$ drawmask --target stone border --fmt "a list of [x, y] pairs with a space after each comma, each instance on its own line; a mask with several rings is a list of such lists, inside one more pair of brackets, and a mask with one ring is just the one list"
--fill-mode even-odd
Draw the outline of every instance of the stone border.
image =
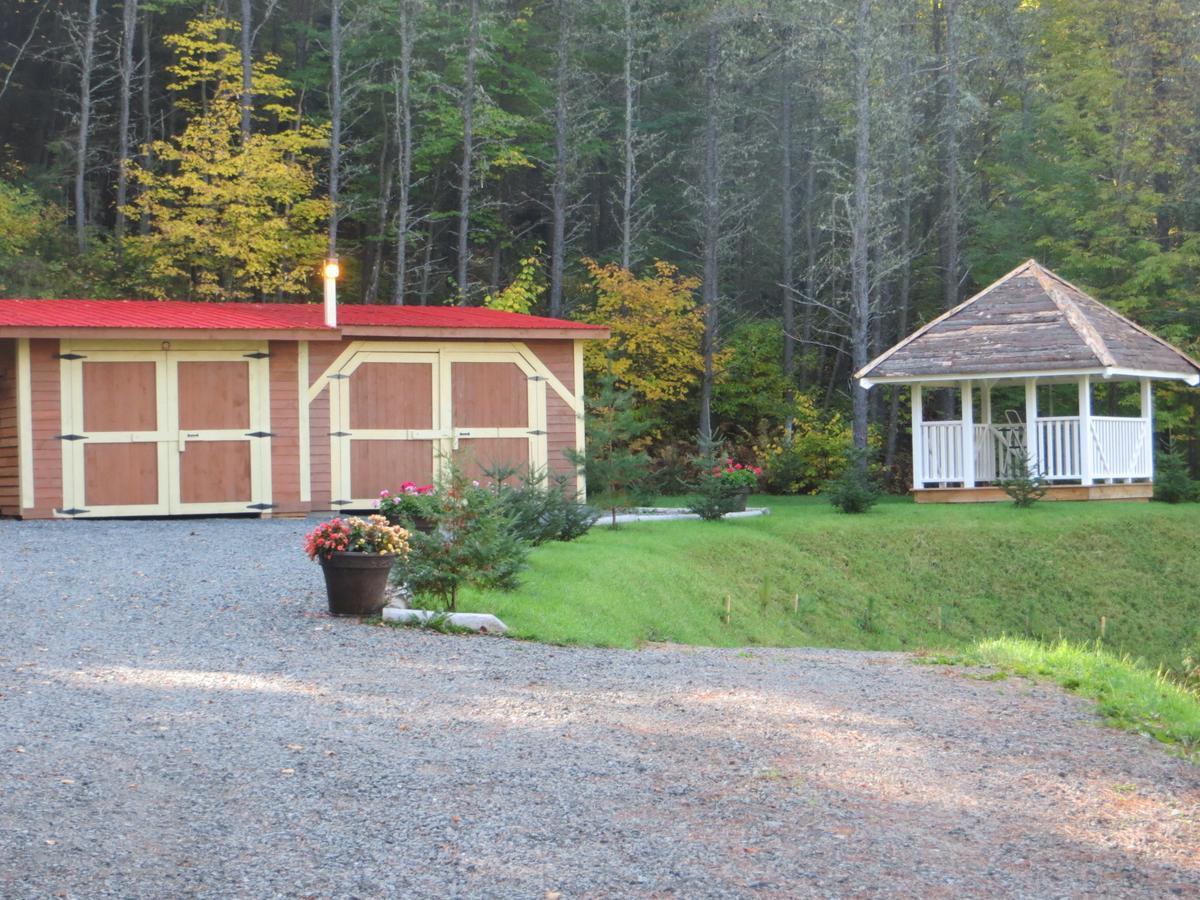
[[[681, 508], [667, 507], [644, 507], [629, 513], [618, 514], [616, 521], [617, 525], [635, 522], [647, 522], [697, 520], [701, 518], [698, 514], [688, 512]], [[768, 507], [753, 507], [743, 511], [726, 513], [723, 518], [730, 519], [759, 517], [771, 514]], [[612, 516], [602, 515], [592, 526], [613, 526]]]
[[506, 634], [507, 626], [494, 615], [483, 613], [443, 613], [388, 605], [382, 611], [383, 622], [424, 625], [434, 618], [442, 618], [445, 623], [454, 628], [489, 634]]

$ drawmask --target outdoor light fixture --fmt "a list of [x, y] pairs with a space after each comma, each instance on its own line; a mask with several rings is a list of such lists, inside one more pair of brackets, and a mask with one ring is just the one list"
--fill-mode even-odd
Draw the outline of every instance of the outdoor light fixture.
[[323, 265], [324, 285], [324, 318], [326, 326], [332, 328], [337, 327], [337, 307], [336, 282], [340, 272], [340, 265], [337, 257], [327, 257]]

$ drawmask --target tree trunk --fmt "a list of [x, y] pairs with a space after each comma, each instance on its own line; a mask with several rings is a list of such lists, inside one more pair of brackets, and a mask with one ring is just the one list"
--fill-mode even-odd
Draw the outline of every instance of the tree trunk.
[[376, 238], [371, 251], [371, 260], [364, 292], [364, 304], [374, 304], [378, 301], [379, 287], [382, 271], [388, 219], [394, 171], [388, 164], [388, 131], [385, 127], [381, 132], [381, 147], [378, 168], [382, 178], [377, 199], [375, 231]]
[[253, 99], [252, 66], [252, 40], [253, 18], [252, 0], [241, 0], [241, 63], [242, 81], [241, 104], [241, 135], [243, 147], [248, 141], [251, 134], [251, 115]]
[[621, 266], [628, 271], [632, 266], [633, 221], [632, 210], [635, 190], [636, 168], [634, 137], [634, 105], [635, 85], [633, 75], [633, 67], [635, 47], [633, 25], [633, 0], [623, 0], [624, 24], [624, 49], [623, 72], [624, 106], [623, 163], [621, 237]]
[[[813, 334], [813, 318], [816, 306], [817, 248], [816, 227], [813, 213], [816, 190], [815, 139], [811, 132], [815, 114], [815, 104], [809, 104], [811, 114], [809, 118], [809, 147], [806, 157], [803, 221], [806, 249], [805, 283], [801, 319], [800, 345], [806, 356], [811, 353]], [[802, 385], [807, 385], [809, 376], [809, 364], [800, 366], [800, 380]]]
[[469, 298], [469, 246], [473, 153], [473, 124], [476, 71], [476, 56], [479, 37], [479, 0], [469, 0], [469, 23], [465, 73], [462, 102], [463, 134], [463, 149], [460, 173], [460, 199], [457, 256], [457, 279], [458, 301], [460, 305], [466, 305]]
[[343, 35], [340, 17], [342, 0], [330, 0], [330, 61], [331, 65], [330, 102], [331, 127], [330, 148], [329, 199], [331, 207], [328, 230], [328, 255], [334, 258], [337, 254], [337, 242], [340, 213], [339, 202], [342, 121], [343, 101], [341, 80], [342, 74], [341, 58]]
[[707, 57], [705, 70], [706, 116], [703, 179], [703, 261], [702, 294], [704, 309], [703, 357], [704, 367], [701, 390], [701, 404], [699, 430], [702, 449], [710, 444], [713, 434], [711, 413], [718, 320], [718, 243], [720, 235], [719, 181], [718, 141], [719, 137], [719, 91], [720, 33], [716, 23], [709, 25]]
[[944, 176], [946, 195], [944, 241], [943, 306], [948, 309], [958, 305], [961, 281], [959, 236], [960, 220], [959, 178], [958, 44], [956, 20], [957, 0], [943, 0], [945, 24], [946, 80], [944, 117], [945, 149], [945, 169]]
[[[907, 336], [912, 287], [912, 199], [914, 184], [915, 96], [916, 42], [916, 8], [912, 7], [902, 29], [904, 43], [901, 62], [901, 129], [898, 137], [900, 160], [898, 251], [900, 258], [900, 277], [898, 287], [895, 338], [898, 342]], [[900, 415], [900, 387], [894, 386], [891, 392], [885, 448], [885, 467], [889, 470], [895, 465]]]
[[[851, 214], [851, 352], [852, 374], [868, 363], [870, 318], [868, 261], [870, 237], [869, 182], [870, 150], [870, 81], [871, 0], [860, 0], [854, 47], [856, 128], [853, 199]], [[868, 428], [868, 406], [866, 390], [852, 378], [852, 428], [854, 447], [861, 449], [867, 448]], [[865, 458], [859, 462], [865, 466]]]
[[77, 152], [74, 187], [74, 207], [77, 250], [82, 254], [87, 248], [87, 215], [85, 193], [86, 170], [92, 101], [91, 94], [91, 80], [98, 15], [98, 0], [88, 0], [88, 16], [85, 28], [81, 56], [81, 71], [79, 91], [79, 122], [77, 136]]
[[552, 244], [550, 265], [549, 312], [553, 318], [562, 314], [566, 223], [568, 147], [568, 120], [569, 54], [570, 27], [569, 0], [557, 0], [558, 26], [555, 119], [555, 165], [552, 192]]
[[398, 151], [399, 179], [399, 206], [397, 216], [396, 261], [395, 279], [393, 284], [392, 303], [399, 305], [404, 304], [407, 275], [407, 244], [410, 210], [412, 146], [412, 116], [410, 88], [415, 11], [410, 0], [400, 0], [401, 55], [398, 82], [395, 93], [396, 108], [395, 113]]
[[792, 106], [791, 83], [793, 75], [791, 63], [791, 37], [790, 28], [783, 31], [782, 63], [780, 73], [780, 121], [779, 125], [780, 159], [779, 186], [781, 201], [781, 289], [783, 332], [783, 372], [786, 383], [785, 439], [790, 445], [794, 427], [793, 405], [795, 397], [794, 385], [796, 336], [795, 321], [793, 199], [793, 183], [791, 145], [792, 139]]
[[129, 135], [131, 111], [133, 68], [133, 50], [137, 20], [137, 0], [125, 0], [123, 10], [120, 73], [118, 127], [118, 163], [116, 197], [116, 216], [114, 226], [114, 235], [119, 245], [124, 236], [126, 227], [125, 207], [127, 199], [129, 151]]
[[[152, 74], [150, 42], [150, 14], [148, 10], [143, 9], [141, 31], [142, 57], [142, 80], [140, 94], [143, 142], [144, 146], [142, 164], [143, 168], [149, 169], [153, 159], [151, 144], [153, 137], [152, 106]], [[149, 234], [151, 223], [149, 216], [141, 215], [138, 221], [139, 234]]]

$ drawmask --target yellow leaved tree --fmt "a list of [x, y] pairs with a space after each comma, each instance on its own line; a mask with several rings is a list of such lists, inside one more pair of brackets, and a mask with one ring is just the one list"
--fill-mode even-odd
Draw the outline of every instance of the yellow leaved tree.
[[179, 136], [150, 144], [151, 165], [130, 164], [130, 179], [140, 190], [126, 210], [131, 218], [148, 223], [148, 232], [126, 239], [126, 250], [138, 264], [140, 289], [158, 296], [197, 299], [267, 299], [308, 294], [315, 265], [325, 248], [320, 226], [330, 213], [330, 203], [317, 195], [316, 154], [328, 145], [328, 128], [299, 120], [295, 111], [285, 103], [293, 95], [290, 84], [275, 72], [279, 59], [269, 55], [253, 64], [254, 130], [243, 142], [241, 131], [241, 51], [221, 38], [222, 33], [236, 33], [238, 25], [218, 17], [193, 20], [183, 33], [164, 38], [175, 54], [169, 87], [190, 118]]
[[694, 388], [703, 369], [702, 340], [704, 330], [703, 311], [695, 295], [700, 279], [680, 275], [676, 267], [665, 261], [655, 261], [652, 272], [640, 278], [616, 264], [601, 265], [587, 258], [584, 263], [592, 277], [596, 293], [596, 303], [581, 319], [610, 327], [612, 335], [608, 341], [587, 342], [585, 349], [585, 368], [590, 377], [612, 374], [618, 385], [631, 390], [648, 403], [680, 401]]
[[547, 288], [543, 279], [543, 267], [538, 245], [533, 254], [520, 260], [520, 269], [510, 284], [496, 293], [486, 295], [482, 304], [487, 308], [523, 314], [529, 314]]

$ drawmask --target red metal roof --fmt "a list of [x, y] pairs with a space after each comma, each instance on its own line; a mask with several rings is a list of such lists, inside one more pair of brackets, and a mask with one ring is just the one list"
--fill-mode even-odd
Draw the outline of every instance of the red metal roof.
[[[223, 303], [141, 300], [106, 300], [0, 299], [0, 327], [53, 328], [114, 328], [230, 330], [324, 330], [322, 304], [263, 304], [232, 302]], [[475, 307], [338, 305], [338, 321], [343, 326], [402, 328], [516, 330], [604, 330], [602, 326]]]

